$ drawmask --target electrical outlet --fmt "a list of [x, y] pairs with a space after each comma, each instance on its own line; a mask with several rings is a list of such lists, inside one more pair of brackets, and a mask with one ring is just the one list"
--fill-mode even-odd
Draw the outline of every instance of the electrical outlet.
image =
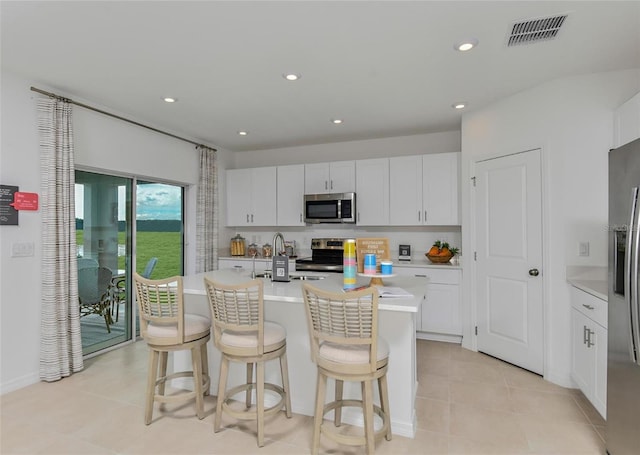
[[17, 242], [12, 244], [12, 248], [11, 257], [29, 257], [34, 256], [34, 242]]
[[584, 257], [588, 257], [589, 255], [589, 249], [590, 245], [589, 242], [579, 242], [578, 249], [578, 255]]

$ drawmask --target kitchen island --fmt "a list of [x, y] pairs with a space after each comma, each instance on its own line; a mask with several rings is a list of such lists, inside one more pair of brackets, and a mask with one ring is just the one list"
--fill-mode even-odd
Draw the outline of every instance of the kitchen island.
[[[379, 334], [387, 340], [390, 348], [389, 368], [387, 372], [392, 430], [394, 434], [414, 438], [416, 429], [415, 400], [417, 388], [416, 355], [416, 315], [425, 294], [423, 281], [412, 277], [394, 277], [383, 280], [386, 286], [400, 287], [411, 293], [413, 297], [379, 298]], [[287, 331], [287, 351], [292, 409], [296, 413], [312, 416], [314, 411], [316, 379], [316, 365], [311, 361], [309, 339], [301, 282], [296, 280], [289, 282], [273, 282], [264, 278], [265, 319], [280, 323]], [[203, 281], [204, 276], [229, 284], [250, 281], [249, 271], [226, 269], [183, 277], [185, 303], [188, 312], [210, 316], [210, 312]], [[325, 278], [312, 281], [313, 286], [329, 291], [338, 292], [342, 290], [342, 274], [325, 274], [308, 272], [293, 275]], [[210, 344], [209, 359], [212, 393], [217, 393], [220, 358], [220, 353]], [[243, 365], [231, 363], [228, 385], [244, 383], [246, 373]], [[269, 362], [266, 366], [265, 378], [269, 382], [280, 383], [279, 362]], [[348, 408], [343, 412], [343, 421], [362, 426], [362, 420], [356, 411]], [[344, 397], [361, 397], [359, 384], [345, 384]], [[181, 352], [174, 359], [177, 368], [189, 367], [190, 363], [189, 353]], [[358, 286], [368, 284], [368, 278], [358, 277]], [[333, 398], [330, 386], [327, 391], [327, 401]]]

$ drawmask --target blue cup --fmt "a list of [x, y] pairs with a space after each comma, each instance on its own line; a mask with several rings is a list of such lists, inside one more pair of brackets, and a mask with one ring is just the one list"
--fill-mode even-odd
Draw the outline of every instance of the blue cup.
[[381, 274], [386, 275], [391, 275], [393, 270], [392, 263], [391, 261], [382, 261], [381, 264]]

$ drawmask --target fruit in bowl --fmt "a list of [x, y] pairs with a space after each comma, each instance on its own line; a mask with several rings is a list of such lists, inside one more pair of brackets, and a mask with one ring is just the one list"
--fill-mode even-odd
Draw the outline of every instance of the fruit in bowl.
[[442, 242], [438, 240], [433, 245], [425, 255], [432, 263], [445, 263], [449, 262], [454, 255], [457, 254], [458, 250], [457, 248], [450, 248], [450, 245], [446, 242]]

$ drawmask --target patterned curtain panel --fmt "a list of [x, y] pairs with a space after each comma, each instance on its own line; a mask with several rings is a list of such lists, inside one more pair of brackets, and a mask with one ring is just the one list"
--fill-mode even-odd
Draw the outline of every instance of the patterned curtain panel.
[[77, 281], [74, 186], [75, 185], [71, 104], [65, 100], [53, 99], [40, 99], [38, 103], [38, 127], [40, 140], [41, 174], [42, 256], [42, 287], [40, 353], [40, 378], [45, 381], [55, 381], [81, 370], [83, 365]]
[[200, 153], [200, 172], [197, 197], [196, 240], [196, 272], [200, 273], [217, 269], [218, 253], [217, 247], [218, 239], [218, 218], [216, 153], [213, 149], [203, 146], [198, 146], [197, 149]]

